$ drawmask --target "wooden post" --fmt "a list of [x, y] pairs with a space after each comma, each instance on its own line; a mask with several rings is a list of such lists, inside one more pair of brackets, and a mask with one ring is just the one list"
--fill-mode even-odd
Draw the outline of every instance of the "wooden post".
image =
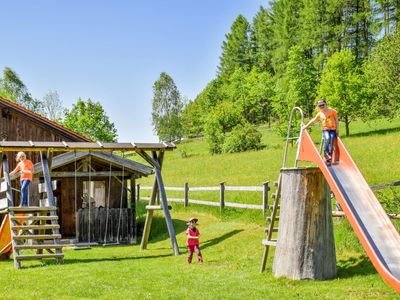
[[224, 196], [225, 192], [225, 184], [226, 183], [222, 182], [220, 184], [220, 210], [222, 211], [224, 209], [225, 205], [225, 200]]
[[130, 199], [131, 205], [130, 203], [132, 215], [131, 237], [132, 240], [130, 242], [134, 244], [136, 244], [137, 240], [137, 231], [136, 212], [136, 202], [135, 180], [136, 180], [134, 175], [132, 175], [130, 181], [130, 191], [131, 189], [130, 195]]
[[187, 182], [185, 182], [184, 185], [184, 207], [187, 207], [189, 203], [189, 186]]
[[263, 214], [264, 218], [266, 216], [266, 212], [268, 207], [268, 191], [270, 190], [269, 185], [269, 181], [267, 181], [263, 183], [263, 196], [262, 200], [263, 210]]
[[137, 184], [136, 187], [136, 200], [137, 202], [140, 201], [140, 184]]
[[276, 277], [284, 276], [294, 280], [309, 279], [328, 279], [336, 277], [336, 259], [331, 212], [331, 204], [330, 191], [321, 171], [317, 168], [292, 168], [292, 169], [281, 169], [282, 183], [281, 202], [279, 228], [276, 248], [272, 271]]
[[[46, 190], [48, 201], [50, 207], [54, 207], [56, 206], [53, 193], [52, 183], [49, 168], [46, 154], [44, 152], [40, 152], [41, 157], [41, 161]], [[50, 212], [50, 216], [56, 216], [58, 212], [51, 210]], [[53, 234], [60, 234], [59, 229], [53, 229]], [[52, 220], [51, 223], [53, 225], [58, 225], [58, 221]], [[62, 254], [62, 250], [57, 248], [56, 253], [58, 254]], [[57, 258], [57, 262], [61, 263], [63, 262], [63, 258]], [[55, 239], [54, 242], [56, 244], [60, 244], [60, 243], [59, 239]]]

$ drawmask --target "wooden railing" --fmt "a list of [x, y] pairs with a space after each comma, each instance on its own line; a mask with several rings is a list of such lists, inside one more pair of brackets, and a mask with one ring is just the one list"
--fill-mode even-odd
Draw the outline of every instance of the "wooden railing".
[[[225, 182], [221, 182], [219, 186], [197, 187], [189, 187], [189, 184], [186, 182], [183, 187], [164, 187], [168, 191], [178, 191], [183, 192], [184, 196], [183, 198], [178, 198], [168, 197], [168, 201], [173, 202], [179, 202], [184, 203], [185, 208], [190, 204], [194, 204], [210, 206], [217, 206], [222, 210], [226, 207], [238, 208], [251, 209], [261, 210], [265, 213], [268, 207], [268, 193], [270, 190], [269, 181], [265, 181], [261, 186], [229, 186], [225, 185]], [[225, 191], [255, 192], [262, 192], [261, 200], [261, 204], [247, 204], [243, 203], [229, 202], [225, 201]], [[192, 199], [191, 200], [189, 196], [189, 192], [200, 192], [203, 191], [219, 191], [219, 202]], [[150, 197], [141, 197], [141, 190], [150, 190], [153, 188], [149, 186], [141, 186], [139, 183], [136, 190], [137, 194], [137, 200], [148, 200]]]
[[[220, 207], [221, 211], [226, 207], [249, 209], [262, 210], [264, 217], [268, 208], [268, 193], [270, 190], [269, 181], [265, 181], [261, 186], [229, 186], [225, 185], [225, 182], [221, 182], [219, 186], [197, 187], [189, 187], [189, 183], [185, 182], [183, 187], [165, 187], [166, 191], [174, 191], [183, 192], [183, 198], [168, 197], [168, 201], [173, 202], [178, 202], [183, 203], [186, 208], [190, 204]], [[252, 192], [262, 192], [261, 204], [248, 204], [233, 202], [225, 202], [225, 191]], [[191, 192], [214, 191], [219, 191], [219, 202], [213, 201], [190, 199], [189, 194], [190, 190]], [[400, 181], [393, 181], [395, 182], [371, 186], [370, 187], [373, 191], [392, 187], [396, 186], [400, 186]], [[141, 197], [141, 190], [151, 190], [152, 186], [142, 186], [137, 183], [137, 200], [149, 200], [149, 197]], [[341, 211], [333, 211], [333, 217], [343, 217], [344, 213]], [[389, 218], [400, 219], [400, 214], [388, 214]]]

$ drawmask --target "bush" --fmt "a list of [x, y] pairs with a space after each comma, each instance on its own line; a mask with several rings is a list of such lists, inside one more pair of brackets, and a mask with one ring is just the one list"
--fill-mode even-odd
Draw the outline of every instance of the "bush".
[[261, 148], [261, 139], [262, 135], [254, 126], [247, 122], [245, 122], [234, 127], [229, 136], [227, 137], [223, 146], [223, 151], [229, 153], [240, 152], [250, 150], [257, 150]]

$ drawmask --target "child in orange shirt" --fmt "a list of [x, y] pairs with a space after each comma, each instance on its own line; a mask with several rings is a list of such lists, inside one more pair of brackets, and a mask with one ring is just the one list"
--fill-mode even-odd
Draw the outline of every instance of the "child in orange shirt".
[[16, 167], [9, 175], [12, 176], [18, 172], [19, 170], [21, 173], [20, 177], [21, 189], [21, 202], [20, 206], [28, 206], [28, 189], [33, 177], [33, 165], [32, 161], [31, 161], [26, 158], [26, 154], [23, 152], [19, 152], [16, 157], [16, 161], [19, 162]]
[[199, 248], [199, 235], [200, 235], [199, 231], [196, 227], [198, 219], [194, 218], [190, 218], [187, 224], [189, 226], [186, 232], [186, 233], [188, 237], [187, 241], [188, 253], [188, 258], [187, 260], [189, 264], [192, 262], [193, 253], [196, 252], [198, 259], [198, 261], [202, 263], [203, 259]]
[[[338, 116], [336, 110], [331, 108], [327, 107], [326, 100], [320, 99], [317, 104], [319, 109], [319, 111], [316, 116], [312, 119], [305, 125], [304, 124], [303, 129], [307, 129], [307, 128], [318, 120], [320, 120], [322, 124], [322, 130], [324, 141], [324, 155], [326, 163], [329, 165], [332, 163], [332, 155], [334, 148], [336, 148], [334, 152], [337, 152], [337, 147], [334, 147], [337, 143], [336, 138], [339, 134], [339, 129]], [[337, 153], [334, 163], [338, 163], [338, 153]]]

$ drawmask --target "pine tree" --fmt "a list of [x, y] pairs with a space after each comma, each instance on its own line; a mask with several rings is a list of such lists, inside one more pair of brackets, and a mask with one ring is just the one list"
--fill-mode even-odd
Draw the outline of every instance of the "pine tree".
[[272, 63], [273, 37], [273, 16], [269, 10], [261, 6], [259, 11], [254, 18], [253, 21], [250, 39], [251, 43], [251, 48], [252, 62], [259, 70], [264, 71], [273, 72]]
[[227, 79], [236, 69], [240, 67], [248, 71], [251, 67], [251, 56], [249, 36], [250, 32], [250, 25], [246, 18], [241, 15], [239, 15], [234, 22], [231, 27], [230, 33], [226, 34], [226, 39], [223, 43], [222, 49], [222, 53], [220, 57], [220, 64], [218, 68], [219, 75], [224, 79]]

